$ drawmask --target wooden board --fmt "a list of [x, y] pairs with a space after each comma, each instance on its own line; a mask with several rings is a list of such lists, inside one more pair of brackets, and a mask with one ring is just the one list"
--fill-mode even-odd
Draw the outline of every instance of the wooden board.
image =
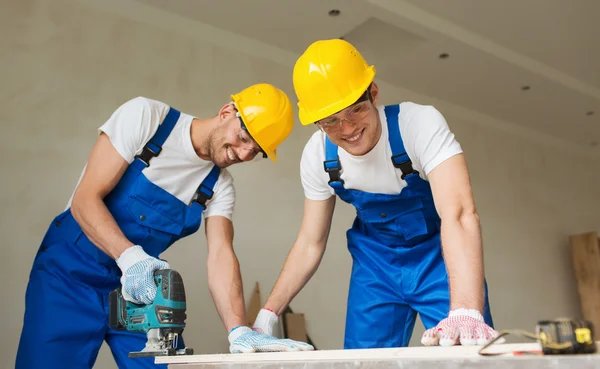
[[594, 326], [594, 335], [596, 339], [600, 338], [600, 243], [596, 232], [582, 234], [570, 236], [571, 252], [573, 265], [582, 311], [583, 318], [592, 322]]
[[308, 339], [305, 322], [305, 317], [303, 313], [285, 313], [285, 324], [287, 328], [286, 330], [287, 334], [287, 338], [294, 340], [303, 342], [308, 343]]
[[256, 282], [253, 292], [250, 298], [246, 313], [249, 324], [249, 327], [253, 325], [262, 305], [261, 302], [260, 287], [258, 282]]
[[[538, 343], [520, 343], [510, 344], [509, 343], [493, 345], [485, 351], [506, 353], [506, 355], [487, 357], [481, 356], [478, 352], [482, 346], [457, 346], [445, 347], [437, 346], [427, 347], [423, 346], [399, 348], [336, 350], [322, 350], [295, 352], [282, 352], [235, 354], [215, 354], [180, 356], [165, 356], [155, 358], [155, 364], [172, 364], [179, 363], [184, 364], [188, 363], [213, 364], [240, 363], [246, 364], [255, 363], [269, 363], [276, 362], [282, 365], [286, 362], [300, 362], [304, 363], [315, 362], [351, 362], [375, 360], [379, 361], [405, 359], [426, 359], [435, 360], [439, 364], [439, 360], [450, 359], [478, 358], [482, 360], [492, 360], [496, 357], [513, 356], [511, 353], [515, 351], [540, 351], [542, 346]], [[593, 355], [600, 360], [600, 354]], [[597, 342], [597, 346], [600, 351], [600, 342]]]
[[[287, 326], [285, 323], [285, 319], [281, 319], [281, 325], [283, 329], [283, 335], [284, 337], [288, 337]], [[317, 350], [318, 348], [312, 340], [310, 336], [307, 331], [306, 337], [307, 341], [306, 342], [311, 345]], [[291, 313], [293, 314], [294, 312], [288, 304], [282, 315], [284, 316], [287, 314]]]

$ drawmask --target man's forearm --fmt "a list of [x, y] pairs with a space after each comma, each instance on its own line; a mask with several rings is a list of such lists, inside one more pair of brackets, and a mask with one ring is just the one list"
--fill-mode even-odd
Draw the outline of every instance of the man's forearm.
[[317, 269], [322, 259], [324, 252], [324, 245], [312, 246], [304, 244], [302, 241], [297, 241], [287, 257], [283, 268], [277, 281], [264, 306], [272, 311], [279, 316], [283, 312], [290, 302], [308, 282]]
[[483, 254], [480, 223], [477, 213], [464, 213], [459, 218], [442, 220], [441, 234], [444, 257], [449, 278], [451, 298], [451, 309], [461, 308], [476, 309], [482, 312], [484, 304], [484, 277]]
[[211, 254], [210, 252], [207, 260], [208, 280], [208, 286], [218, 312], [228, 332], [234, 327], [248, 324], [245, 310], [245, 306], [243, 294], [243, 286], [240, 271], [239, 262], [234, 252], [232, 247], [220, 247]]
[[133, 245], [125, 236], [117, 224], [114, 218], [106, 206], [103, 200], [98, 196], [93, 195], [87, 196], [76, 194], [71, 207], [71, 211], [74, 218], [78, 223], [88, 238], [99, 248], [114, 259], [117, 259], [124, 250]]

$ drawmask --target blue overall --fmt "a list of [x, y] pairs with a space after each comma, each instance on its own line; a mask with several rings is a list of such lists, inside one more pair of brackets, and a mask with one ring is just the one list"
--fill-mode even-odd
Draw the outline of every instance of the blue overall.
[[[102, 343], [106, 341], [119, 368], [166, 368], [166, 365], [154, 365], [154, 358], [128, 358], [128, 352], [143, 350], [146, 340], [146, 334], [111, 330], [108, 325], [108, 294], [120, 285], [121, 272], [114, 260], [94, 245], [85, 235], [68, 208], [53, 220], [35, 256], [26, 293], [26, 306], [22, 331], [16, 361], [16, 369], [45, 368], [92, 368]], [[121, 179], [104, 201], [123, 233], [132, 243], [142, 246], [146, 253], [156, 258], [176, 241], [193, 233], [199, 229], [207, 200], [212, 197], [214, 186], [221, 171], [216, 165], [200, 185], [190, 206], [149, 181], [142, 171], [154, 156], [159, 155], [163, 144], [179, 119], [180, 113], [172, 107], [160, 127], [141, 153], [128, 167]], [[180, 338], [180, 346], [185, 345]]]
[[[430, 186], [412, 166], [411, 160], [406, 153], [399, 129], [398, 117], [400, 105], [385, 106], [385, 111], [394, 166], [400, 169], [407, 186], [398, 194], [370, 193], [344, 188], [344, 183], [340, 176], [341, 166], [338, 155], [338, 147], [326, 138], [324, 169], [330, 176], [329, 184], [340, 198], [356, 208], [357, 214], [352, 226], [347, 232], [348, 248], [353, 260], [347, 307], [344, 349], [366, 348], [407, 347], [411, 338], [417, 313], [419, 313], [425, 329], [431, 328], [447, 316], [450, 306], [449, 284], [440, 242], [440, 218], [436, 210]], [[486, 286], [485, 293], [485, 319], [487, 324], [492, 326]]]

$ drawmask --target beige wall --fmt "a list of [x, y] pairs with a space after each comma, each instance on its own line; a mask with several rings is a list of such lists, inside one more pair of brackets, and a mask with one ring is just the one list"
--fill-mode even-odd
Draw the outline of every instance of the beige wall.
[[[259, 44], [241, 42], [238, 36], [219, 33], [208, 35], [205, 27], [167, 17], [158, 19], [153, 11], [133, 13], [148, 22], [129, 21], [111, 12], [88, 8], [85, 1], [56, 0], [52, 1], [21, 0], [4, 3], [0, 18], [0, 39], [4, 48], [0, 63], [2, 85], [0, 103], [0, 153], [3, 176], [1, 197], [0, 238], [4, 252], [0, 277], [3, 281], [1, 368], [12, 368], [22, 321], [24, 292], [32, 259], [49, 221], [64, 208], [95, 139], [97, 127], [126, 99], [140, 95], [162, 100], [188, 113], [206, 117], [215, 113], [231, 92], [259, 81], [273, 82], [291, 95], [291, 64], [294, 56]], [[568, 234], [600, 229], [598, 190], [598, 160], [586, 157], [569, 148], [471, 112], [406, 91], [383, 86], [383, 103], [408, 99], [424, 104], [433, 103], [444, 113], [467, 153], [477, 202], [484, 228], [486, 268], [497, 327], [533, 329], [536, 320], [580, 313], [568, 250]], [[276, 165], [266, 162], [233, 168], [238, 198], [235, 216], [236, 244], [248, 296], [255, 281], [259, 281], [265, 294], [271, 287], [299, 227], [303, 202], [298, 162], [304, 143], [314, 129], [298, 126], [280, 151], [280, 160]], [[345, 232], [354, 217], [353, 209], [338, 201], [331, 238], [322, 266], [308, 285], [292, 303], [293, 309], [306, 313], [309, 333], [319, 348], [341, 348], [350, 260], [345, 245]], [[163, 256], [184, 275], [189, 298], [187, 343], [199, 353], [227, 352], [227, 338], [206, 287], [206, 246], [203, 234], [197, 234], [177, 244]], [[97, 368], [116, 368], [105, 346], [97, 362]], [[423, 327], [418, 322], [412, 344], [417, 344]], [[274, 51], [263, 59], [250, 55], [265, 51]], [[129, 11], [131, 2], [124, 1], [121, 10]], [[165, 31], [172, 26], [178, 31]]]

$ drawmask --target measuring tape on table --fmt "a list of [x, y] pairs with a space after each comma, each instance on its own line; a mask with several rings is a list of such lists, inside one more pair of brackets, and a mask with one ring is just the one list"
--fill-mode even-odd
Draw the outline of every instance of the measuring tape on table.
[[597, 351], [594, 338], [593, 325], [589, 320], [560, 319], [539, 321], [536, 326], [536, 334], [517, 329], [513, 330], [504, 330], [493, 340], [484, 346], [479, 350], [479, 354], [485, 356], [493, 356], [506, 354], [506, 352], [485, 352], [483, 351], [503, 337], [510, 334], [522, 336], [538, 341], [541, 345], [542, 351], [520, 351], [515, 354], [550, 355], [587, 354], [594, 353]]

